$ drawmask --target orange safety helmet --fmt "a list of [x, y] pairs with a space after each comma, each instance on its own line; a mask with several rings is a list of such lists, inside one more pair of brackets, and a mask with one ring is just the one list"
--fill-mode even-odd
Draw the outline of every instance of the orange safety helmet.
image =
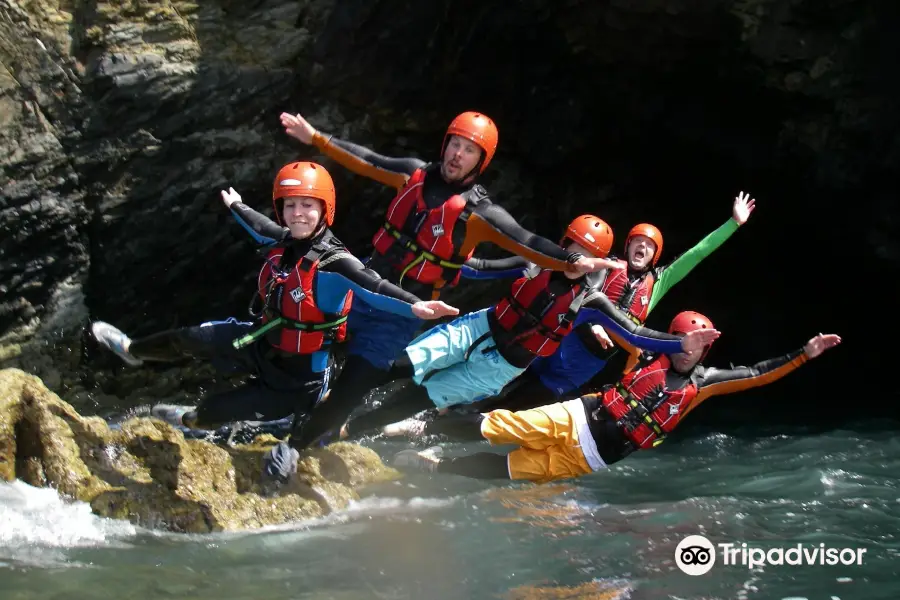
[[663, 246], [663, 237], [659, 229], [651, 224], [642, 223], [633, 227], [629, 232], [625, 241], [625, 248], [626, 254], [630, 240], [637, 235], [642, 235], [651, 239], [656, 245], [656, 249], [650, 266], [655, 266], [662, 252]]
[[605, 221], [593, 215], [587, 214], [576, 218], [568, 225], [563, 241], [569, 239], [588, 249], [598, 258], [605, 258], [611, 250], [614, 238], [612, 229]]
[[324, 203], [325, 215], [325, 222], [329, 227], [333, 224], [335, 213], [336, 198], [333, 180], [327, 170], [321, 165], [310, 162], [293, 162], [282, 167], [275, 178], [273, 188], [273, 205], [278, 222], [281, 223], [281, 215], [277, 204], [277, 200], [292, 196], [301, 196], [319, 199]]
[[[681, 333], [685, 334], [702, 329], [714, 329], [714, 325], [709, 318], [695, 311], [683, 311], [675, 316], [671, 322], [667, 332], [671, 334]], [[701, 359], [705, 358], [712, 344], [705, 346]]]
[[441, 152], [442, 159], [451, 135], [457, 135], [473, 142], [482, 149], [483, 155], [480, 164], [479, 174], [483, 173], [491, 161], [497, 149], [499, 134], [497, 127], [491, 119], [482, 113], [469, 111], [460, 114], [452, 121], [447, 130], [444, 139]]

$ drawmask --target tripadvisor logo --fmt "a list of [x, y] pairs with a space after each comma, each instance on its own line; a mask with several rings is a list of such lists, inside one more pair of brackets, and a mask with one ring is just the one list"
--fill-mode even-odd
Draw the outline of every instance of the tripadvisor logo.
[[861, 565], [866, 548], [831, 548], [822, 543], [815, 545], [798, 544], [788, 547], [778, 547], [767, 549], [749, 546], [745, 543], [720, 543], [714, 546], [705, 536], [691, 535], [683, 539], [676, 547], [674, 556], [676, 564], [681, 571], [692, 576], [702, 575], [710, 571], [716, 563], [718, 555], [721, 559], [721, 564], [728, 566], [740, 565], [751, 569], [768, 565], [808, 566], [813, 565]]

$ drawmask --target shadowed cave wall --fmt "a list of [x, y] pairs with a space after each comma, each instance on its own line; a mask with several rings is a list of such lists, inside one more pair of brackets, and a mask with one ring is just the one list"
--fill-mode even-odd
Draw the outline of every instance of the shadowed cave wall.
[[[612, 224], [620, 244], [631, 225], [649, 220], [665, 234], [664, 260], [670, 260], [729, 218], [732, 199], [742, 189], [757, 198], [758, 208], [748, 224], [668, 296], [648, 322], [659, 329], [680, 309], [700, 309], [725, 333], [709, 358], [713, 364], [745, 364], [794, 349], [819, 332], [840, 332], [846, 343], [777, 385], [706, 405], [694, 415], [696, 423], [786, 422], [843, 423], [861, 415], [896, 416], [895, 393], [881, 391], [873, 374], [885, 372], [896, 327], [889, 312], [898, 268], [896, 180], [898, 82], [890, 73], [898, 52], [895, 2], [784, 0], [644, 0], [640, 2], [459, 1], [345, 0], [188, 3], [184, 2], [0, 2], [2, 167], [0, 327], [7, 343], [68, 349], [65, 362], [53, 362], [59, 387], [100, 385], [92, 372], [121, 367], [77, 338], [87, 318], [108, 320], [133, 335], [245, 313], [260, 259], [218, 199], [218, 189], [232, 185], [256, 208], [269, 208], [271, 177], [280, 165], [297, 157], [324, 161], [338, 185], [337, 235], [362, 256], [391, 196], [390, 191], [353, 175], [285, 137], [276, 120], [282, 109], [304, 113], [315, 126], [391, 155], [436, 156], [446, 123], [461, 110], [477, 109], [491, 115], [500, 127], [500, 149], [483, 183], [524, 225], [554, 240], [575, 215], [592, 211]], [[496, 299], [503, 287], [479, 285], [449, 296], [463, 308], [476, 308]], [[7, 363], [27, 356], [7, 352]]]

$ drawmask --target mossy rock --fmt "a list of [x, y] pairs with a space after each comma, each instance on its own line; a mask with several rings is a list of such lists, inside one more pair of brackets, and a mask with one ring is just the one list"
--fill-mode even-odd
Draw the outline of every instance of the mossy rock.
[[113, 430], [99, 417], [84, 417], [44, 386], [40, 379], [17, 369], [0, 370], [0, 478], [9, 481], [18, 478], [34, 486], [55, 488], [65, 496], [89, 503], [97, 515], [126, 520], [144, 526], [183, 532], [205, 532], [253, 528], [318, 517], [343, 508], [357, 496], [357, 487], [398, 478], [400, 473], [385, 466], [374, 451], [351, 443], [340, 443], [311, 451], [300, 457], [297, 476], [290, 483], [275, 490], [260, 481], [262, 455], [278, 440], [269, 436], [260, 436], [252, 444], [226, 448], [200, 440], [186, 440], [181, 432], [158, 419], [136, 418], [124, 422], [118, 430]]

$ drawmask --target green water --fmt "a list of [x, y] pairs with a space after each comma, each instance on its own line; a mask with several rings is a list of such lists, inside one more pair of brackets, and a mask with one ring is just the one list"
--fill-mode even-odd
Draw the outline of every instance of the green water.
[[[36, 490], [20, 484], [0, 484], [0, 596], [1, 600], [94, 598], [101, 599], [399, 599], [504, 598], [759, 599], [805, 598], [809, 600], [900, 599], [898, 551], [900, 547], [900, 443], [889, 427], [862, 426], [815, 436], [797, 432], [745, 435], [705, 434], [632, 457], [604, 474], [551, 486], [475, 481], [453, 476], [417, 476], [368, 490], [362, 503], [322, 521], [258, 532], [186, 537], [147, 531], [92, 516], [86, 506], [63, 505], [51, 490]], [[675, 547], [682, 538], [702, 533], [714, 543], [742, 543], [765, 548], [865, 548], [862, 565], [768, 565], [752, 568], [722, 564], [721, 554], [708, 574], [689, 577], [674, 564]], [[387, 457], [408, 444], [374, 441], [367, 443]], [[448, 444], [448, 454], [464, 451], [466, 446]]]

